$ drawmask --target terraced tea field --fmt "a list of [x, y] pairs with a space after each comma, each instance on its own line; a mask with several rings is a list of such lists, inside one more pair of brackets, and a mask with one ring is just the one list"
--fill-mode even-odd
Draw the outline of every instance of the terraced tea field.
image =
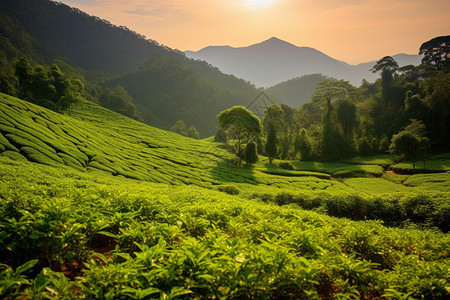
[[385, 174], [382, 167], [394, 162], [391, 156], [359, 158], [340, 163], [292, 162], [293, 170], [285, 170], [263, 158], [252, 168], [240, 168], [233, 164], [233, 156], [216, 143], [191, 139], [142, 124], [87, 102], [75, 104], [68, 115], [62, 115], [0, 93], [0, 297], [8, 299], [69, 299], [73, 298], [126, 299], [206, 299], [278, 298], [282, 299], [311, 298], [426, 298], [445, 299], [450, 293], [449, 222], [450, 218], [448, 156], [433, 158], [427, 166], [440, 165], [439, 173], [409, 175]]

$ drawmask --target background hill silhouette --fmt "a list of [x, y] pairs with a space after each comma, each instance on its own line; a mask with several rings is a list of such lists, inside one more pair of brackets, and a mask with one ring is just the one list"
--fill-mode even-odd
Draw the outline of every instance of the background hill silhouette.
[[[305, 75], [320, 73], [326, 76], [349, 81], [354, 85], [359, 86], [363, 77], [369, 81], [374, 81], [377, 77], [368, 70], [376, 63], [374, 61], [357, 65], [351, 65], [345, 62], [333, 58], [313, 48], [307, 47], [299, 47], [275, 37], [273, 37], [265, 41], [246, 47], [235, 48], [228, 46], [210, 46], [202, 49], [196, 52], [190, 51], [185, 52], [188, 57], [203, 60], [217, 67], [225, 73], [234, 75], [254, 83], [258, 87], [269, 87], [288, 80]], [[420, 55], [397, 54], [392, 57], [398, 61], [400, 66], [411, 64], [417, 65], [420, 64]]]
[[[126, 92], [138, 99], [133, 99], [144, 122], [169, 130], [177, 118], [197, 127], [202, 137], [214, 133], [216, 122], [215, 115], [224, 109], [235, 104], [244, 104], [252, 99], [257, 92], [253, 85], [232, 75], [227, 75], [205, 62], [189, 59], [181, 52], [162, 45], [122, 26], [117, 26], [64, 4], [47, 0], [6, 0], [0, 2], [0, 13], [2, 17], [0, 32], [3, 43], [0, 47], [0, 53], [8, 67], [9, 77], [14, 75], [14, 61], [23, 55], [40, 64], [68, 63], [70, 69], [84, 79], [85, 86], [89, 86], [90, 95], [84, 95], [97, 103], [105, 88], [114, 88], [111, 83], [120, 84], [123, 78], [132, 78], [140, 84], [126, 84]], [[192, 117], [193, 112], [200, 113], [202, 117]], [[168, 110], [167, 107], [175, 107], [175, 110]], [[11, 93], [3, 88], [2, 92]], [[111, 79], [112, 75], [119, 78]]]

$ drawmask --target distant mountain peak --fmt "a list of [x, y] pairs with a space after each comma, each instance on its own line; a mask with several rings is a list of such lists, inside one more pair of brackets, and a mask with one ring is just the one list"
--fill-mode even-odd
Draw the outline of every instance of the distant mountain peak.
[[267, 42], [274, 43], [289, 43], [276, 37], [271, 37], [271, 38], [267, 40], [262, 42], [263, 43]]
[[[364, 77], [367, 81], [374, 81], [379, 75], [371, 73], [369, 69], [373, 66], [374, 62], [365, 63], [352, 66], [345, 62], [335, 59], [316, 49], [309, 47], [301, 46], [297, 46], [276, 37], [272, 37], [264, 41], [245, 47], [240, 47], [236, 48], [228, 46], [210, 46], [196, 52], [185, 52], [188, 57], [203, 60], [218, 68], [223, 72], [249, 81], [259, 87], [269, 87], [281, 82], [304, 75], [313, 74], [322, 74], [329, 77], [347, 80], [355, 85], [359, 85]], [[421, 63], [417, 55], [398, 55], [395, 58], [400, 65]]]
[[284, 47], [286, 46], [298, 48], [299, 47], [295, 45], [286, 41], [280, 39], [276, 37], [272, 37], [269, 39], [264, 41], [253, 45], [248, 47], [262, 47], [260, 46], [269, 47]]

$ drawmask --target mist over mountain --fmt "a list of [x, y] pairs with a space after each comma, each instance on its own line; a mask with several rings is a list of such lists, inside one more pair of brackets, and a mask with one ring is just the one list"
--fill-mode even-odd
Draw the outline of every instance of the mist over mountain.
[[299, 108], [305, 103], [309, 102], [312, 95], [317, 86], [320, 82], [334, 80], [333, 78], [330, 78], [320, 74], [313, 74], [309, 75], [305, 75], [288, 80], [266, 89], [265, 91], [272, 99], [274, 101], [279, 104], [285, 104], [295, 108]]
[[[185, 52], [187, 56], [194, 59], [203, 60], [217, 67], [224, 73], [231, 74], [249, 81], [259, 87], [269, 87], [296, 77], [312, 74], [322, 74], [329, 77], [347, 80], [354, 85], [359, 86], [363, 78], [371, 82], [375, 80], [379, 75], [371, 73], [369, 69], [375, 64], [375, 60], [370, 62], [354, 65], [335, 59], [315, 49], [308, 47], [299, 47], [275, 37], [273, 37], [265, 41], [246, 47], [242, 47], [236, 48], [228, 46], [210, 46], [202, 49], [196, 52], [190, 51]], [[416, 65], [420, 64], [420, 56], [416, 55], [398, 54], [393, 56], [401, 66], [411, 64]]]

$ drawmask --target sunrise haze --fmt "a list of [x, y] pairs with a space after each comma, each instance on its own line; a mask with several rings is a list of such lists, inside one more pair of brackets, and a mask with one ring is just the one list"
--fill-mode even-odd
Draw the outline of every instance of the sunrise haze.
[[398, 1], [372, 0], [363, 1], [349, 0], [306, 0], [302, 1], [294, 0], [192, 0], [188, 1], [174, 0], [132, 0], [128, 1], [116, 0], [63, 0], [62, 2], [107, 20], [116, 25], [124, 25], [135, 31], [172, 48], [182, 50], [198, 50], [209, 45], [228, 45], [236, 47], [247, 46], [274, 36], [299, 46], [307, 46], [315, 48], [337, 59], [352, 63], [359, 63], [398, 53], [417, 54], [421, 43], [440, 35], [447, 35], [450, 30], [450, 0], [433, 0], [429, 1], [407, 0]]

